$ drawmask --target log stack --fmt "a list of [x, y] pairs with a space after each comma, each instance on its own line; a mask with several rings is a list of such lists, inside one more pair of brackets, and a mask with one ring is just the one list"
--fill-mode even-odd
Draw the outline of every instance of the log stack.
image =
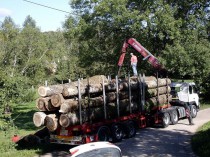
[[[133, 113], [137, 113], [140, 109], [140, 100], [139, 83], [138, 78], [132, 77], [131, 76], [130, 81], [127, 79], [118, 79], [108, 80], [105, 76], [101, 75], [97, 75], [92, 77], [65, 84], [61, 84], [46, 86], [39, 86], [38, 91], [39, 97], [36, 102], [36, 106], [39, 111], [35, 113], [34, 112], [33, 121], [36, 127], [44, 126], [43, 125], [47, 127], [49, 131], [55, 131], [58, 126], [67, 127], [74, 125], [77, 125], [81, 123], [90, 122], [90, 123], [95, 122], [106, 119], [110, 119], [115, 118], [119, 116], [125, 116], [132, 112]], [[167, 93], [170, 93], [170, 89], [169, 85], [171, 82], [171, 80], [167, 78], [155, 79], [157, 78], [151, 76], [149, 77], [145, 77], [145, 105], [144, 109], [149, 112], [151, 110], [155, 107], [165, 105], [171, 100], [171, 96]], [[131, 96], [129, 99], [129, 86], [130, 85]]]

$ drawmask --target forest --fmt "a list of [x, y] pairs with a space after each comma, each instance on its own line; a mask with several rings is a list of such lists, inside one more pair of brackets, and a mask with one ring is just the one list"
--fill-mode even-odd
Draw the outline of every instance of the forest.
[[[109, 75], [114, 77], [118, 68], [117, 63], [119, 58], [122, 45], [125, 39], [133, 37], [139, 42], [155, 56], [168, 71], [168, 77], [175, 79], [192, 80], [196, 82], [204, 98], [209, 99], [210, 85], [210, 2], [205, 0], [149, 0], [71, 0], [69, 3], [73, 11], [64, 22], [62, 29], [56, 31], [46, 32], [42, 32], [34, 19], [29, 14], [25, 19], [21, 27], [14, 23], [12, 17], [6, 17], [0, 24], [0, 102], [1, 110], [6, 106], [12, 103], [30, 102], [36, 100], [36, 90], [40, 85], [49, 84], [58, 84], [63, 83], [67, 80], [75, 80], [79, 78], [85, 78], [89, 76], [100, 75]], [[122, 69], [123, 74], [128, 74], [130, 70], [129, 56], [129, 52], [134, 52], [137, 56], [139, 61], [138, 68], [138, 73], [144, 73], [148, 76], [153, 75], [155, 72], [151, 65], [146, 61], [142, 60], [142, 56], [131, 48], [129, 50]]]

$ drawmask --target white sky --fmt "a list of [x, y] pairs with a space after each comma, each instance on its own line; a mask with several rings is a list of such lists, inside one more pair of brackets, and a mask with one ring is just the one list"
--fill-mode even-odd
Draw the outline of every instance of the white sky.
[[[59, 28], [62, 28], [62, 22], [64, 22], [66, 18], [69, 14], [64, 12], [58, 11], [44, 7], [40, 6], [27, 2], [23, 0], [0, 0], [0, 22], [4, 21], [5, 16], [9, 16], [14, 20], [15, 24], [21, 27], [27, 16], [29, 15], [36, 21], [36, 25], [42, 30], [40, 31], [55, 31]], [[69, 3], [70, 0], [27, 0], [29, 1], [47, 6], [61, 10], [68, 12], [72, 12], [71, 11]]]

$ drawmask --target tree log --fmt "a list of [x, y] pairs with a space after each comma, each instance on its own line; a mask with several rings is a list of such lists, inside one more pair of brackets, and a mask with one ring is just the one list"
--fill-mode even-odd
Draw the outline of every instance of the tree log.
[[[96, 122], [101, 120], [104, 119], [104, 114], [102, 106], [101, 108], [90, 108], [90, 110], [87, 109], [83, 110], [82, 115], [82, 121], [83, 123], [88, 121], [89, 120], [93, 122]], [[80, 122], [79, 116], [79, 112], [77, 111], [75, 112], [70, 112], [65, 114], [61, 114], [59, 120], [59, 124], [64, 127], [66, 127], [74, 125], [78, 125]]]
[[33, 122], [37, 128], [38, 127], [45, 125], [45, 121], [46, 115], [44, 112], [35, 112], [33, 116]]
[[171, 82], [172, 81], [168, 78], [159, 78], [158, 80], [158, 84], [157, 81], [153, 80], [155, 81], [145, 81], [146, 85], [146, 87], [150, 89], [151, 88], [157, 88], [157, 84], [160, 88], [162, 86], [166, 86], [168, 83], [168, 86]]
[[[78, 100], [74, 99], [66, 99], [61, 105], [59, 112], [64, 113], [72, 112], [78, 110], [79, 108], [79, 104]], [[81, 100], [81, 103], [82, 109], [88, 108], [88, 104], [89, 106], [89, 107], [93, 108], [101, 106], [103, 106], [104, 102], [103, 101], [103, 97], [102, 96], [91, 98], [90, 97], [89, 103], [87, 98]]]
[[51, 102], [50, 99], [52, 98], [48, 97], [42, 97], [37, 100], [37, 105], [36, 103], [37, 108], [41, 111], [54, 111], [59, 109], [55, 107], [54, 107]]
[[[117, 97], [117, 96], [116, 92], [109, 92], [107, 93], [106, 94], [106, 98], [107, 102], [111, 102], [116, 101]], [[124, 99], [128, 99], [129, 98], [129, 94], [128, 91], [120, 91], [119, 94], [119, 98], [120, 100]]]
[[157, 96], [158, 92], [161, 96], [161, 94], [167, 94], [167, 90], [169, 94], [171, 90], [170, 86], [163, 86], [158, 88], [153, 88], [146, 90], [146, 94], [145, 94], [147, 98]]
[[[42, 98], [38, 98], [36, 101], [36, 106], [39, 111], [47, 111], [47, 108], [45, 107], [45, 103], [48, 103], [49, 100], [48, 97], [44, 98], [40, 97]], [[47, 101], [47, 99], [48, 99], [48, 100]]]
[[59, 124], [63, 127], [67, 127], [73, 125], [79, 124], [79, 118], [78, 113], [77, 115], [74, 111], [73, 113], [70, 112], [66, 114], [61, 114], [59, 120]]
[[[108, 79], [103, 75], [98, 75], [88, 78], [80, 80], [80, 87], [81, 87], [80, 91], [82, 95], [88, 93], [88, 89], [89, 89], [89, 93], [94, 93], [101, 92], [102, 90], [102, 86], [103, 80], [104, 78], [104, 83], [107, 84], [108, 84]], [[70, 86], [67, 86], [64, 88], [62, 93], [64, 97], [66, 97], [78, 95], [78, 81], [75, 81], [74, 84], [70, 84]]]
[[61, 104], [59, 112], [64, 113], [73, 112], [74, 110], [78, 110], [79, 109], [79, 105], [78, 100], [72, 99], [67, 99]]
[[40, 86], [38, 89], [38, 93], [41, 97], [45, 97], [50, 96], [56, 94], [62, 93], [63, 91], [64, 86], [69, 84], [59, 84], [57, 85], [44, 86]]
[[151, 111], [154, 107], [158, 107], [159, 106], [157, 105], [162, 106], [168, 103], [167, 100], [169, 100], [169, 103], [172, 99], [172, 96], [170, 95], [169, 94], [168, 98], [166, 94], [161, 94], [163, 95], [159, 95], [159, 103], [158, 105], [157, 97], [153, 97], [147, 100], [146, 100], [145, 104], [145, 108], [147, 111]]
[[[153, 88], [157, 88], [157, 79], [154, 77], [145, 77], [145, 84], [146, 88], [150, 89]], [[122, 91], [128, 90], [129, 85], [128, 83], [128, 79], [124, 79], [126, 80], [119, 80], [119, 90]], [[116, 91], [116, 80], [113, 79], [109, 84], [105, 86], [106, 91]], [[133, 78], [132, 80], [131, 78], [130, 86], [132, 90], [138, 90], [139, 88], [138, 80], [137, 78]], [[168, 86], [171, 82], [171, 80], [169, 79], [165, 79], [167, 78], [161, 79], [159, 77], [158, 82], [158, 86], [160, 87], [162, 86], [166, 86], [168, 82]]]
[[56, 115], [57, 114], [50, 114], [45, 117], [46, 124], [46, 128], [47, 126], [48, 130], [52, 132], [56, 130], [58, 126], [58, 119]]
[[66, 99], [64, 99], [62, 94], [55, 94], [51, 96], [51, 102], [54, 107], [60, 107], [61, 105], [65, 100]]

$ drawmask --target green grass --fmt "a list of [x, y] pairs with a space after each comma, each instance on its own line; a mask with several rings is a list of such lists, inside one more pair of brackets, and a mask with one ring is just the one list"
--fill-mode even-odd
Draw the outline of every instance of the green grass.
[[210, 102], [203, 102], [201, 99], [201, 104], [200, 108], [201, 110], [204, 109], [210, 108]]
[[197, 130], [197, 133], [193, 136], [191, 140], [192, 146], [192, 148], [196, 155], [200, 156], [201, 157], [209, 157], [210, 155], [210, 148], [209, 150], [210, 146], [210, 120], [209, 122], [205, 124]]
[[5, 121], [2, 119], [0, 119], [0, 148], [0, 152], [1, 152], [0, 156], [5, 157], [9, 157], [13, 156], [18, 157], [34, 157], [34, 156], [49, 152], [60, 149], [68, 151], [68, 147], [66, 150], [65, 148], [55, 144], [43, 144], [39, 146], [30, 146], [26, 148], [22, 148], [18, 146], [11, 141], [11, 137], [16, 134], [22, 136], [35, 133], [35, 131], [40, 129], [41, 128], [36, 128], [34, 124], [33, 123], [33, 114], [37, 111], [38, 111], [35, 106], [35, 103], [33, 102], [34, 103], [17, 104], [12, 113], [10, 119], [10, 115], [5, 116], [4, 119]]
[[[200, 156], [201, 157], [209, 157], [210, 155], [210, 148], [209, 150], [210, 146], [210, 121], [208, 122], [199, 128], [198, 129], [195, 135], [192, 137], [191, 142], [192, 148], [196, 155]], [[210, 108], [210, 103], [208, 102], [202, 102], [201, 100], [201, 110], [203, 109]]]
[[34, 149], [30, 150], [26, 149], [27, 150], [15, 149], [17, 148], [15, 144], [11, 142], [11, 137], [16, 134], [18, 135], [25, 136], [25, 135], [34, 133], [34, 131], [38, 129], [34, 127], [33, 120], [32, 121], [33, 114], [36, 110], [35, 105], [34, 103], [28, 103], [24, 104], [17, 104], [12, 113], [14, 113], [15, 114], [11, 114], [11, 118], [9, 115], [3, 119], [7, 121], [0, 120], [1, 121], [1, 125], [0, 138], [1, 139], [0, 143], [1, 147], [0, 146], [1, 156], [6, 157], [14, 156], [18, 157], [25, 156], [33, 156], [37, 153], [38, 149], [32, 150]]

